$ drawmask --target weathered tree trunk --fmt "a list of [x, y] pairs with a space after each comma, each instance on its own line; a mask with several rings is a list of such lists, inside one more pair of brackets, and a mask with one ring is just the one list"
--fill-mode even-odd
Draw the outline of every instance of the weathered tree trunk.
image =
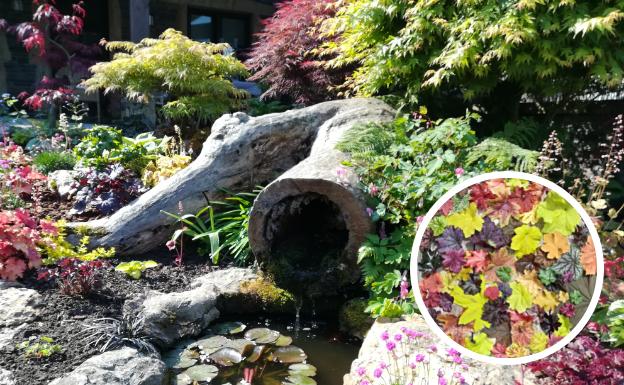
[[[340, 179], [336, 169], [343, 155], [333, 149], [342, 134], [355, 124], [368, 121], [387, 121], [393, 118], [395, 112], [383, 102], [373, 99], [350, 99], [327, 102], [301, 109], [251, 118], [242, 112], [223, 116], [215, 122], [199, 156], [186, 168], [164, 182], [159, 184], [130, 204], [109, 217], [84, 223], [75, 223], [71, 226], [87, 226], [94, 234], [93, 245], [116, 247], [119, 254], [126, 255], [145, 252], [162, 245], [171, 233], [172, 219], [162, 214], [161, 210], [177, 213], [180, 203], [185, 213], [194, 212], [206, 204], [206, 199], [220, 199], [224, 188], [235, 191], [251, 190], [255, 185], [269, 183], [284, 174], [267, 192], [263, 193], [259, 204], [266, 205], [271, 196], [291, 196], [275, 188], [281, 184], [291, 184], [290, 189], [304, 189], [326, 196], [328, 200], [345, 207], [343, 218], [350, 231], [369, 229], [355, 213], [365, 211], [361, 203], [349, 202], [349, 196], [358, 201], [354, 176], [346, 175]], [[272, 241], [258, 236], [263, 232], [272, 237], [275, 233], [262, 230], [257, 219], [252, 219], [253, 225], [252, 247], [261, 254], [265, 253]], [[352, 249], [359, 238], [349, 236], [348, 247]], [[305, 181], [291, 182], [306, 174], [315, 177]], [[258, 205], [253, 211], [261, 212]]]

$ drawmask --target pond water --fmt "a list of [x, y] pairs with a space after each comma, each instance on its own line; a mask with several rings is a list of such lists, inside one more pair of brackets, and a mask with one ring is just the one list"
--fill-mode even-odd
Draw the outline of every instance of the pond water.
[[243, 322], [248, 328], [259, 327], [266, 327], [293, 338], [293, 344], [303, 349], [308, 356], [307, 363], [314, 365], [317, 369], [317, 374], [314, 378], [318, 385], [343, 385], [343, 376], [349, 372], [352, 361], [357, 358], [360, 343], [348, 338], [338, 331], [337, 322], [319, 320], [301, 319], [298, 326], [295, 319], [275, 318], [268, 318], [264, 317], [253, 319], [243, 317], [230, 320]]

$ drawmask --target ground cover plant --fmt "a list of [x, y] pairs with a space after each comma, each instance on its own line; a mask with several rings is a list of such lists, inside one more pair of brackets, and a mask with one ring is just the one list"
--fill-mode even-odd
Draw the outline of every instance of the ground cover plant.
[[596, 273], [595, 249], [586, 227], [575, 209], [557, 193], [537, 183], [515, 179], [495, 179], [473, 185], [446, 202], [429, 225], [426, 240], [421, 245], [419, 288], [420, 294], [434, 319], [453, 340], [480, 354], [501, 357], [520, 357], [540, 352], [568, 334], [587, 307], [594, 286], [592, 278]]

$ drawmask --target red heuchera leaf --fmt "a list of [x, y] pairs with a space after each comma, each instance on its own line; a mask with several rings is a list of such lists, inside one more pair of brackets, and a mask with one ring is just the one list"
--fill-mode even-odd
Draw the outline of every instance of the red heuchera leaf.
[[490, 286], [484, 291], [484, 295], [489, 299], [493, 301], [497, 299], [499, 297], [500, 293], [500, 291], [497, 286]]
[[471, 201], [475, 203], [480, 210], [484, 210], [488, 208], [490, 204], [490, 201], [496, 199], [496, 197], [490, 190], [486, 183], [480, 183], [470, 187], [470, 193]]
[[451, 250], [444, 254], [443, 255], [443, 259], [442, 263], [444, 267], [445, 267], [449, 270], [454, 273], [458, 273], [463, 267], [466, 261], [465, 256], [465, 250]]
[[534, 318], [533, 316], [527, 313], [519, 313], [515, 311], [510, 311], [510, 319], [512, 323], [521, 322], [532, 322]]
[[496, 343], [491, 352], [494, 357], [502, 358], [506, 358], [506, 347], [505, 345], [501, 343]]
[[10, 257], [3, 260], [0, 258], [0, 278], [6, 280], [10, 281], [14, 281], [23, 276], [23, 275], [26, 270], [27, 266], [24, 260], [20, 259], [16, 257]]
[[462, 345], [464, 344], [465, 337], [470, 335], [473, 328], [469, 325], [458, 325], [458, 317], [453, 315], [449, 313], [445, 313], [438, 316], [437, 320], [443, 323], [442, 327], [446, 335], [447, 335], [456, 342]]
[[489, 263], [487, 258], [488, 254], [485, 250], [474, 250], [469, 252], [468, 257], [467, 255], [466, 265], [473, 268], [477, 272], [483, 272]]
[[445, 216], [448, 216], [451, 212], [453, 210], [454, 204], [452, 199], [450, 199], [444, 203], [441, 207], [439, 211]]
[[427, 277], [423, 278], [419, 280], [419, 288], [423, 294], [430, 293], [438, 293], [442, 287], [442, 282], [439, 273], [435, 272], [437, 273], [432, 274]]
[[516, 322], [512, 322], [511, 333], [512, 341], [517, 343], [521, 345], [529, 345], [534, 332], [533, 325], [532, 321], [520, 321]]
[[525, 188], [517, 187], [512, 193], [509, 198], [510, 202], [518, 208], [519, 212], [523, 213], [526, 212], [531, 211], [540, 199], [543, 193], [543, 189], [542, 186], [536, 183], [530, 183], [526, 190]]

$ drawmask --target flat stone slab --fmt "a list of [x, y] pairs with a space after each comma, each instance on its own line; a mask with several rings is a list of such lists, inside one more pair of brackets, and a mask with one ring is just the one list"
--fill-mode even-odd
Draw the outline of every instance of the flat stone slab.
[[122, 348], [122, 349], [106, 352], [90, 358], [83, 363], [70, 373], [49, 383], [49, 385], [163, 385], [166, 373], [166, 366], [159, 358], [141, 353], [132, 348]]
[[0, 368], [0, 385], [15, 385], [14, 377], [12, 372], [4, 369]]
[[42, 303], [42, 297], [37, 291], [30, 289], [14, 287], [9, 287], [0, 290], [0, 309], [3, 309], [0, 313], [0, 328], [16, 326], [34, 321], [39, 313], [39, 308]]

